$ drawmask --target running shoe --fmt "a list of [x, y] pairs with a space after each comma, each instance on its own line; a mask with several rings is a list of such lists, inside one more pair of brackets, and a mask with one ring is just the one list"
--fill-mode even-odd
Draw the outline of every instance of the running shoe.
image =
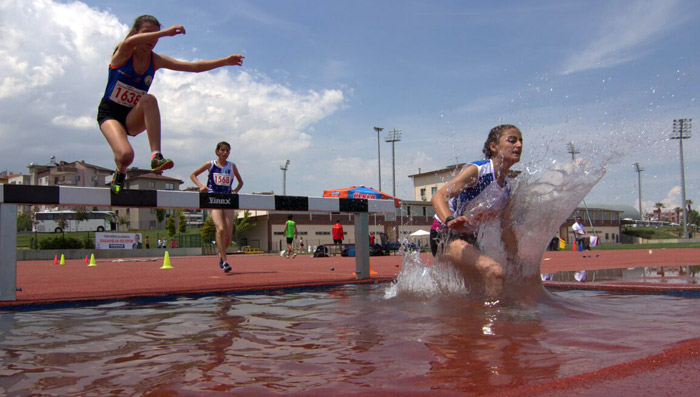
[[162, 154], [158, 153], [152, 158], [151, 164], [152, 172], [156, 173], [161, 172], [165, 170], [173, 168], [174, 163], [171, 159], [167, 159], [163, 158]]
[[219, 264], [219, 266], [222, 270], [224, 267], [224, 262], [220, 259]]
[[231, 271], [232, 269], [228, 263], [226, 262], [224, 262], [223, 267], [225, 273], [227, 273]]
[[295, 252], [292, 257], [292, 258], [296, 258], [297, 254]]
[[119, 194], [123, 188], [124, 181], [126, 177], [126, 174], [118, 171], [114, 172], [112, 180], [110, 184], [110, 190], [115, 194]]

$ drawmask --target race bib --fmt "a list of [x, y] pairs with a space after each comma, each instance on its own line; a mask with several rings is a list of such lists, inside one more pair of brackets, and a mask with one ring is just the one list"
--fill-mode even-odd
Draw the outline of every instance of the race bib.
[[113, 101], [127, 107], [134, 107], [138, 102], [146, 93], [146, 91], [138, 89], [134, 87], [124, 83], [118, 80], [109, 98]]
[[230, 186], [231, 184], [231, 175], [229, 174], [214, 173], [213, 176], [213, 181], [216, 185], [223, 186]]

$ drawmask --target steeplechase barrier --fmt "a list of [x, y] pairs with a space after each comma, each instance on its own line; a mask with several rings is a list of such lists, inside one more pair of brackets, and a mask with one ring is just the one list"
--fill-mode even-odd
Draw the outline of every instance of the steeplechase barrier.
[[0, 184], [0, 300], [16, 300], [17, 284], [17, 205], [48, 205], [106, 207], [196, 209], [223, 209], [246, 210], [302, 212], [326, 212], [331, 213], [342, 212], [354, 214], [355, 237], [356, 279], [366, 279], [370, 277], [369, 256], [369, 213], [394, 213], [394, 200], [353, 199], [339, 198], [292, 196], [254, 195], [240, 194], [230, 195], [180, 191], [156, 190], [125, 190], [116, 195], [107, 188]]

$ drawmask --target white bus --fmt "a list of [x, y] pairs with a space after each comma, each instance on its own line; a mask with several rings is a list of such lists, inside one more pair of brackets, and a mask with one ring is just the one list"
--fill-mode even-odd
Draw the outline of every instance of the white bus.
[[64, 231], [72, 232], [79, 231], [95, 231], [100, 232], [113, 230], [112, 224], [113, 218], [113, 213], [109, 211], [88, 211], [88, 219], [80, 221], [77, 220], [77, 212], [70, 210], [55, 210], [51, 211], [36, 212], [33, 231], [38, 232], [51, 232], [60, 233]]

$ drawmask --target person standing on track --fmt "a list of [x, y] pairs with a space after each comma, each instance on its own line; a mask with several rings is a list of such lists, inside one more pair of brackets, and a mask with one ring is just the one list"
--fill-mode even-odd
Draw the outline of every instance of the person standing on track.
[[242, 65], [244, 57], [240, 53], [214, 60], [203, 60], [191, 62], [179, 60], [155, 53], [153, 49], [160, 38], [185, 34], [185, 28], [180, 25], [174, 25], [162, 31], [159, 20], [150, 15], [142, 15], [136, 19], [126, 38], [117, 45], [110, 62], [107, 86], [98, 109], [97, 120], [101, 130], [113, 151], [116, 167], [110, 186], [113, 193], [117, 194], [122, 190], [128, 166], [134, 161], [134, 151], [128, 140], [127, 136], [135, 136], [146, 130], [151, 151], [151, 168], [153, 172], [160, 172], [174, 167], [174, 162], [163, 157], [161, 153], [161, 120], [159, 107], [155, 96], [148, 93], [156, 71], [161, 68], [187, 72], [202, 72], [226, 66]]
[[[204, 164], [193, 172], [190, 177], [202, 193], [209, 193], [237, 194], [243, 186], [243, 181], [235, 164], [227, 160], [229, 156], [231, 148], [227, 142], [223, 141], [217, 144], [215, 152], [217, 159]], [[227, 261], [227, 248], [231, 242], [233, 230], [233, 224], [235, 212], [233, 209], [212, 209], [211, 214], [216, 230], [216, 240], [219, 256], [219, 267], [227, 273], [231, 271], [231, 268]], [[198, 180], [198, 176], [206, 170], [209, 171], [206, 187]], [[236, 188], [231, 189], [234, 178], [238, 181]]]
[[295, 222], [292, 219], [293, 215], [289, 213], [287, 222], [285, 224], [285, 235], [287, 243], [287, 249], [288, 247], [286, 258], [295, 258], [297, 254], [294, 253], [293, 244], [294, 240], [298, 234]]

